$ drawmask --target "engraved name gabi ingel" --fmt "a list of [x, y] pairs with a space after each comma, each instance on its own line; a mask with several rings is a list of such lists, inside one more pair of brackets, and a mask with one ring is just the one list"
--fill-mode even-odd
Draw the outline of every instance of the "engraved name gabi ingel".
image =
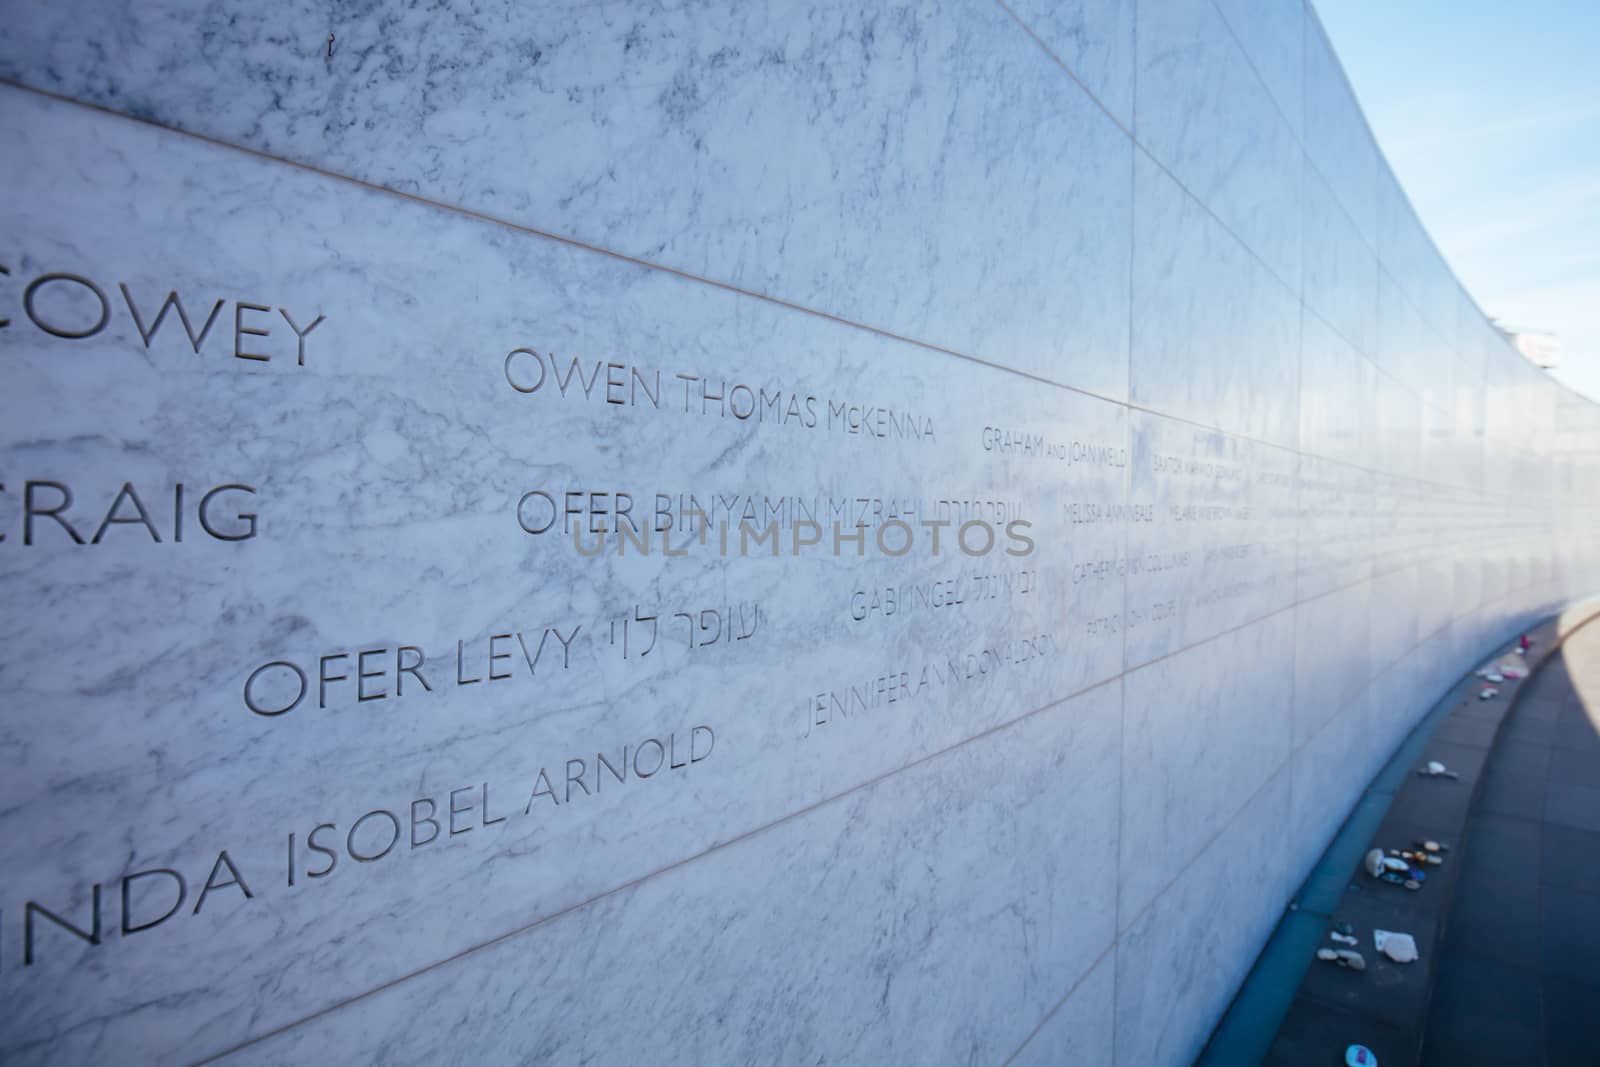
[[[222, 353], [245, 361], [306, 364], [308, 336], [327, 319], [322, 313], [292, 312], [286, 307], [242, 300], [232, 301], [232, 315], [223, 313], [229, 302], [219, 297], [210, 302], [192, 296], [188, 305], [175, 287], [159, 298], [136, 293], [126, 282], [117, 282], [115, 297], [94, 280], [71, 272], [46, 272], [19, 283], [18, 310], [0, 317], [0, 331], [27, 323], [49, 337], [67, 340], [85, 340], [102, 334], [117, 316], [128, 315], [146, 350], [164, 345], [188, 345], [196, 356], [222, 345]], [[16, 277], [10, 268], [0, 263], [0, 283]], [[207, 346], [211, 337], [223, 338]]]
[[[169, 489], [140, 491], [132, 482], [124, 482], [114, 494], [97, 494], [84, 503], [85, 493], [75, 494], [67, 483], [51, 480], [25, 480], [17, 494], [15, 484], [0, 483], [0, 502], [20, 494], [20, 521], [9, 530], [0, 523], [0, 543], [34, 546], [40, 544], [98, 545], [105, 541], [141, 540], [146, 535], [152, 543], [180, 543], [197, 535], [225, 542], [249, 541], [258, 535], [258, 514], [253, 509], [257, 488], [241, 483], [229, 483], [193, 490], [180, 481]], [[116, 534], [119, 527], [140, 527], [144, 535], [130, 529]]]
[[878, 618], [899, 618], [940, 609], [957, 609], [997, 600], [1032, 594], [1038, 585], [1038, 572], [1031, 569], [1015, 569], [973, 574], [933, 581], [855, 589], [849, 596], [849, 615], [856, 622], [869, 621]]
[[531, 819], [552, 820], [565, 809], [602, 793], [682, 778], [712, 756], [717, 738], [712, 726], [701, 724], [528, 769], [516, 779], [492, 783], [480, 780], [459, 788], [437, 790], [388, 806], [374, 807], [350, 820], [306, 821], [310, 832], [286, 831], [277, 846], [222, 850], [201, 864], [172, 860], [173, 866], [126, 863], [139, 868], [106, 883], [96, 882], [58, 898], [25, 900], [20, 907], [0, 908], [0, 977], [39, 965], [80, 966], [82, 945], [95, 948], [164, 926], [170, 921], [222, 908], [230, 920], [247, 904], [275, 892], [300, 891], [332, 875], [401, 856], [435, 855], [492, 839], [481, 832]]
[[754, 385], [720, 376], [666, 371], [633, 363], [560, 356], [521, 346], [506, 354], [502, 367], [507, 384], [520, 395], [542, 394], [633, 409], [652, 410], [873, 438], [926, 442], [936, 441], [934, 418], [863, 397], [825, 397], [772, 383]]

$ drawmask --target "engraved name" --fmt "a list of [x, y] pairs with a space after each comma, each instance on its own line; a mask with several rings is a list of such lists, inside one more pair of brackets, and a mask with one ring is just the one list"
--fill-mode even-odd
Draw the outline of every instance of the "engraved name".
[[[148, 538], [153, 543], [181, 543], [198, 535], [215, 540], [229, 542], [249, 541], [258, 535], [258, 514], [252, 508], [257, 489], [241, 483], [229, 483], [196, 490], [178, 482], [169, 489], [140, 491], [132, 482], [126, 482], [107, 500], [97, 495], [86, 506], [66, 483], [50, 480], [28, 480], [21, 483], [20, 529], [0, 530], [0, 542], [32, 546], [43, 543], [97, 545], [105, 541]], [[0, 498], [16, 493], [0, 482]], [[112, 532], [124, 527], [139, 527], [143, 534], [130, 529], [120, 533]]]
[[[232, 314], [223, 313], [229, 302], [219, 297], [207, 305], [206, 298], [190, 298], [188, 305], [175, 287], [163, 296], [136, 295], [127, 283], [117, 283], [118, 300], [93, 280], [76, 273], [54, 272], [35, 275], [20, 289], [21, 318], [48, 336], [66, 340], [85, 340], [101, 334], [116, 316], [127, 313], [146, 350], [162, 345], [186, 344], [199, 356], [211, 336], [222, 338], [223, 352], [237, 359], [258, 362], [291, 362], [298, 367], [306, 366], [308, 336], [327, 320], [322, 313], [292, 312], [286, 307], [241, 300], [232, 302]], [[13, 317], [2, 317], [0, 330], [13, 327]], [[0, 264], [0, 279], [12, 276], [10, 268]]]
[[541, 394], [638, 410], [662, 411], [748, 423], [829, 432], [868, 438], [934, 442], [936, 437], [933, 417], [871, 399], [824, 397], [775, 384], [754, 385], [718, 376], [665, 371], [628, 362], [560, 356], [528, 347], [519, 347], [506, 354], [502, 367], [506, 383], [520, 395]]
[[551, 819], [564, 808], [617, 789], [637, 790], [642, 783], [683, 777], [711, 758], [717, 739], [712, 726], [701, 724], [532, 768], [512, 782], [477, 781], [462, 787], [413, 795], [401, 803], [376, 806], [350, 819], [309, 820], [309, 832], [286, 831], [274, 859], [272, 848], [222, 849], [208, 863], [142, 866], [109, 882], [95, 882], [50, 900], [26, 899], [18, 908], [0, 908], [0, 936], [12, 925], [22, 929], [0, 939], [0, 972], [39, 965], [81, 966], [83, 946], [94, 949], [202, 912], [206, 907], [232, 909], [229, 917], [263, 896], [310, 887], [339, 871], [351, 872], [393, 857], [443, 853], [459, 838], [466, 844], [509, 822]]
[[1117, 445], [1099, 444], [1076, 440], [1064, 441], [1052, 440], [1042, 433], [1009, 430], [993, 426], [985, 426], [980, 433], [983, 451], [1011, 456], [1054, 460], [1073, 465], [1083, 464], [1113, 468], [1125, 468], [1127, 461], [1127, 448]]

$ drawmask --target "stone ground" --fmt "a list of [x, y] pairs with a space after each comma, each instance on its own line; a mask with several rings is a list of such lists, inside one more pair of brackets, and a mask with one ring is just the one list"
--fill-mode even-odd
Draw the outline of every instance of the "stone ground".
[[1461, 867], [1438, 945], [1436, 983], [1429, 1002], [1421, 1062], [1428, 1067], [1487, 1064], [1595, 1067], [1600, 1061], [1600, 621], [1575, 632], [1529, 681], [1493, 747], [1464, 833]]
[[[1381, 769], [1293, 900], [1197, 1063], [1201, 1067], [1303, 1067], [1344, 1062], [1346, 1047], [1357, 1042], [1371, 1047], [1382, 1067], [1600, 1064], [1600, 618], [1570, 630], [1595, 604], [1546, 620], [1531, 631], [1533, 677], [1499, 682], [1500, 700], [1478, 700], [1482, 679], [1465, 675], [1445, 693]], [[1363, 858], [1371, 848], [1390, 848], [1425, 839], [1453, 845], [1415, 893], [1381, 884], [1365, 874]], [[1361, 972], [1314, 960], [1337, 924], [1350, 925], [1367, 965]], [[1419, 960], [1399, 964], [1374, 951], [1378, 930], [1405, 931], [1416, 938]], [[1431, 759], [1444, 763], [1453, 774], [1434, 778], [1417, 773]], [[1484, 663], [1513, 662], [1508, 644]]]

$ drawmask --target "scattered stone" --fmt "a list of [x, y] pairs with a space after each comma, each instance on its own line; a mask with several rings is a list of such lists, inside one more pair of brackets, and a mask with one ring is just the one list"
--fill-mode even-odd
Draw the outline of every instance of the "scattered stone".
[[1413, 866], [1438, 865], [1442, 864], [1442, 857], [1420, 850], [1410, 850], [1390, 849], [1388, 854], [1403, 859]]
[[1360, 953], [1349, 949], [1341, 949], [1321, 948], [1316, 953], [1318, 960], [1336, 963], [1340, 966], [1359, 972], [1366, 970], [1366, 961]]
[[1355, 1044], [1347, 1048], [1345, 1058], [1346, 1067], [1378, 1067], [1378, 1061], [1374, 1053], [1366, 1046]]
[[1396, 963], [1407, 963], [1416, 961], [1419, 957], [1414, 938], [1410, 934], [1393, 932], [1382, 930], [1374, 930], [1375, 947]]
[[1374, 878], [1380, 877], [1385, 871], [1384, 856], [1382, 850], [1374, 848], [1367, 853], [1364, 860], [1364, 864], [1367, 871]]

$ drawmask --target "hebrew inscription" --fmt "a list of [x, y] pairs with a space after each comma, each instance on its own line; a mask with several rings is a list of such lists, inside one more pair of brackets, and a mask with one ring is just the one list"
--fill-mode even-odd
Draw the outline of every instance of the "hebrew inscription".
[[[277, 1026], [665, 869], [1107, 679], [1121, 670], [1129, 532], [1162, 510], [1126, 494], [1137, 453], [1123, 408], [797, 311], [403, 202], [90, 112], [70, 112], [82, 158], [64, 174], [11, 165], [0, 255], [0, 579], [47, 627], [8, 616], [1, 663], [15, 708], [0, 724], [0, 742], [28, 756], [0, 790], [0, 979], [21, 1037], [79, 1025], [132, 986], [161, 1002], [211, 1005], [222, 1030], [264, 984], [281, 989], [246, 1026]], [[337, 230], [241, 193], [269, 171], [283, 198], [336, 206]], [[321, 929], [317, 984], [286, 981], [306, 951], [285, 929]], [[28, 97], [0, 121], [19, 145], [53, 104]], [[130, 200], [190, 204], [181, 216], [152, 218]], [[269, 234], [256, 246], [209, 239], [221, 231]]]

